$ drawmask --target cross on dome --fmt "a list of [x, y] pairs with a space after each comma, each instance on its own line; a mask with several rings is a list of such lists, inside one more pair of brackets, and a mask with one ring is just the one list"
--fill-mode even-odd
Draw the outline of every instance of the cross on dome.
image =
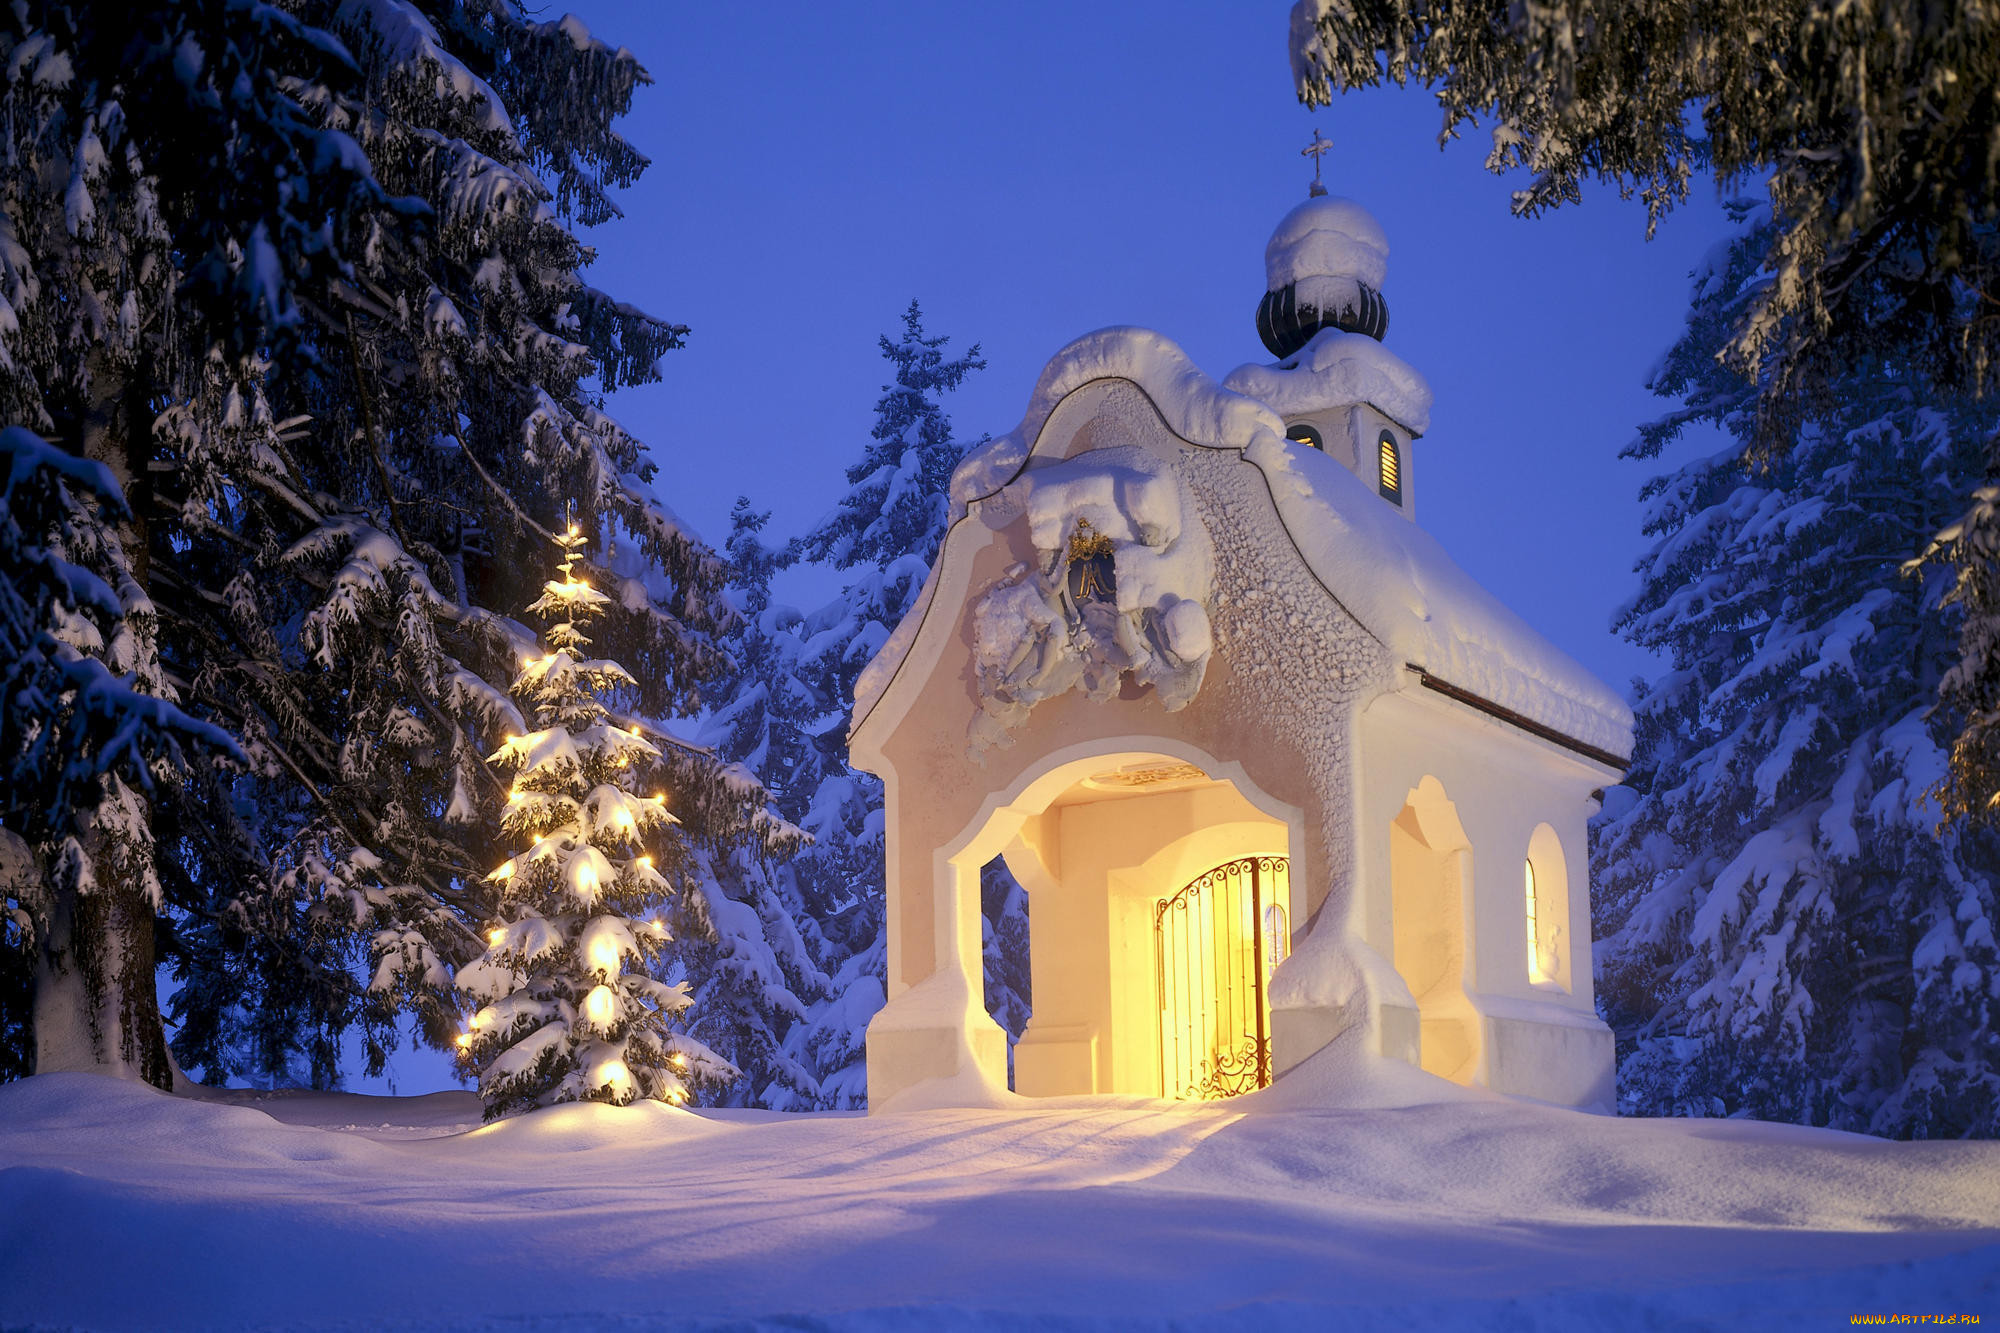
[[1301, 155], [1310, 157], [1313, 161], [1314, 169], [1314, 179], [1309, 188], [1309, 197], [1316, 198], [1327, 195], [1327, 191], [1322, 182], [1321, 177], [1322, 158], [1333, 146], [1332, 141], [1322, 137], [1316, 126], [1313, 132], [1313, 142], [1301, 150]]

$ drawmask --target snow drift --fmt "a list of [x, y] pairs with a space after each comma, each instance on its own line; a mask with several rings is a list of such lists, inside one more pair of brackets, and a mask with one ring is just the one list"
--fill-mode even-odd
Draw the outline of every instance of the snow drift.
[[1423, 1104], [1424, 1075], [1403, 1071], [1416, 1088], [1369, 1083], [1350, 1109], [1288, 1110], [1255, 1100], [1194, 1106], [1111, 1098], [864, 1117], [568, 1106], [475, 1130], [477, 1102], [467, 1093], [406, 1100], [303, 1094], [229, 1094], [234, 1103], [185, 1100], [92, 1075], [50, 1075], [0, 1087], [0, 1322], [89, 1328], [714, 1329], [1207, 1329], [1829, 1327], [1860, 1311], [1991, 1311], [2000, 1267], [2000, 1143], [1902, 1143], [1754, 1122], [1614, 1120], [1465, 1093]]

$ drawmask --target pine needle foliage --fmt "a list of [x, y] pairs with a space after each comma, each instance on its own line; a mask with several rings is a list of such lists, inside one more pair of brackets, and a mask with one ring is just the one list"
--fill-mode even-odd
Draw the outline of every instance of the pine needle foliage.
[[1836, 406], [1807, 418], [1791, 448], [1763, 463], [1747, 460], [1742, 441], [1756, 429], [1753, 393], [1713, 359], [1745, 287], [1755, 282], [1766, 242], [1756, 227], [1717, 251], [1699, 273], [1687, 332], [1663, 362], [1654, 387], [1684, 405], [1644, 431], [1627, 454], [1653, 459], [1693, 421], [1722, 426], [1733, 443], [1648, 483], [1650, 551], [1639, 561], [1640, 590], [1618, 617], [1625, 636], [1665, 658], [1667, 669], [1638, 690], [1635, 764], [1596, 827], [1593, 872], [1599, 1003], [1621, 1040], [1620, 1103], [1639, 1114], [1753, 1115], [1907, 1138], [2000, 1135], [2000, 841], [1982, 827], [1941, 824], [1932, 794], [1945, 772], [1949, 719], [1933, 709], [1962, 612], [1944, 603], [1952, 585], [1941, 569], [1906, 567], [1908, 553], [1950, 517], [1950, 499], [1978, 478], [1993, 402], [1946, 394], [1891, 355], [1872, 356], [1847, 374]]
[[457, 972], [457, 986], [475, 1010], [459, 1043], [462, 1061], [476, 1072], [487, 1119], [560, 1102], [596, 1101], [622, 1106], [641, 1099], [685, 1103], [695, 1083], [733, 1080], [737, 1071], [674, 1026], [689, 1003], [688, 986], [658, 979], [672, 937], [661, 913], [690, 860], [666, 791], [642, 792], [644, 779], [659, 781], [660, 745], [610, 709], [615, 696], [635, 693], [636, 681], [615, 661], [590, 657], [586, 625], [610, 599], [577, 575], [586, 540], [574, 526], [556, 540], [563, 554], [558, 578], [549, 580], [529, 610], [550, 620], [546, 650], [523, 663], [513, 687], [537, 729], [508, 739], [488, 759], [514, 776], [500, 827], [520, 849], [486, 877], [499, 885], [499, 914], [486, 927], [486, 953]]

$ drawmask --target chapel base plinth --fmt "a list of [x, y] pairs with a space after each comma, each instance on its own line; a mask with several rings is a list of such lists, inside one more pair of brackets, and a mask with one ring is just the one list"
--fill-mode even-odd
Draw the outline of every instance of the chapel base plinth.
[[981, 1008], [942, 1013], [928, 985], [910, 988], [884, 1007], [870, 1024], [866, 1038], [869, 1107], [888, 1108], [897, 1096], [928, 1081], [948, 1081], [957, 1089], [963, 1104], [976, 1104], [989, 1092], [1006, 1089], [1006, 1035]]
[[1610, 1111], [1615, 1107], [1615, 1035], [1593, 1015], [1584, 1015], [1552, 1002], [1479, 997], [1487, 1057], [1487, 1085], [1495, 1091], [1528, 1097], [1555, 1104]]

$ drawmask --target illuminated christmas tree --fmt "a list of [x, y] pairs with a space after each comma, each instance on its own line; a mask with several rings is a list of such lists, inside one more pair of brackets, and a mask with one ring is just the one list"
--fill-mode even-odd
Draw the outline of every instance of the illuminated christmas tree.
[[665, 791], [645, 791], [640, 778], [660, 768], [661, 750], [636, 726], [614, 717], [607, 703], [636, 684], [617, 662], [589, 658], [583, 626], [610, 599], [574, 575], [585, 539], [573, 524], [563, 538], [561, 571], [529, 609], [548, 621], [547, 652], [525, 663], [512, 688], [539, 730], [509, 738], [489, 760], [515, 773], [501, 827], [525, 848], [487, 876], [498, 885], [498, 917], [487, 929], [488, 950], [456, 974], [459, 992], [478, 1007], [459, 1043], [461, 1060], [477, 1073], [487, 1118], [561, 1102], [590, 1100], [622, 1105], [647, 1098], [682, 1104], [696, 1082], [733, 1080], [736, 1069], [671, 1025], [690, 1002], [685, 984], [664, 982], [655, 975], [671, 937], [660, 913], [673, 890], [665, 872], [686, 856]]

